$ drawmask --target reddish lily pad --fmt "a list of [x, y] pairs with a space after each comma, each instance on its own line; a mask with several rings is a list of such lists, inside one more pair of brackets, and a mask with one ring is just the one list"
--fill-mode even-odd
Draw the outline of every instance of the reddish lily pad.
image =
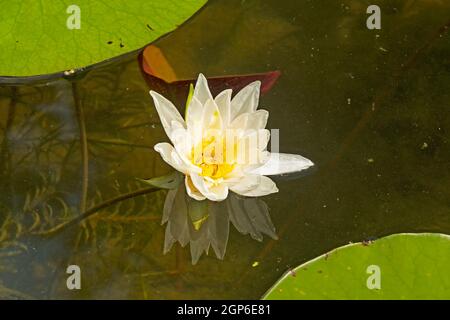
[[[176, 76], [169, 63], [165, 58], [163, 53], [160, 49], [153, 45], [148, 45], [139, 56], [139, 62], [143, 76], [148, 84], [150, 89], [159, 93], [175, 102], [180, 103], [185, 100], [189, 92], [189, 86], [196, 83], [196, 79], [177, 79]], [[280, 75], [280, 71], [270, 71], [270, 72], [239, 75], [217, 76], [207, 77], [209, 87], [213, 96], [226, 89], [231, 89], [236, 93], [250, 83], [257, 80], [261, 81], [261, 94], [268, 92], [273, 86]]]

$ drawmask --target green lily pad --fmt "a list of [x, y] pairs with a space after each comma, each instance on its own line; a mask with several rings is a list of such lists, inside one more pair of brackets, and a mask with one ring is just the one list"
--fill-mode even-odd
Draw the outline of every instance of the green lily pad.
[[[0, 54], [0, 76], [27, 76], [51, 73], [87, 66], [140, 48], [174, 29], [190, 17], [205, 4], [207, 0], [185, 0], [181, 1], [163, 0], [129, 1], [120, 0], [98, 1], [81, 0], [73, 1], [58, 1], [25, 0], [21, 1], [0, 1], [0, 40], [2, 47]], [[79, 9], [79, 29], [77, 29], [76, 20], [77, 9], [69, 6], [75, 4]]]
[[288, 272], [264, 295], [264, 299], [433, 299], [450, 299], [450, 236], [442, 234], [422, 233], [424, 234], [398, 234], [379, 239], [375, 241], [351, 244], [341, 247], [308, 262]]

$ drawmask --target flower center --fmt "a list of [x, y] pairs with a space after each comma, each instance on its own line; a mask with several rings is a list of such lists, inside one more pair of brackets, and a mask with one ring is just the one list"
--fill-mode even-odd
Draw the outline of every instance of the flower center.
[[224, 178], [234, 170], [236, 163], [237, 143], [234, 143], [228, 146], [225, 137], [221, 136], [210, 136], [212, 137], [205, 138], [196, 146], [192, 148], [191, 154], [191, 158], [194, 164], [199, 166], [202, 170], [201, 175], [215, 180], [218, 179]]
[[233, 167], [234, 169], [234, 164], [210, 164], [202, 163], [200, 166], [202, 170], [202, 171], [201, 175], [204, 176], [209, 177], [213, 179], [218, 179], [223, 178], [233, 171]]

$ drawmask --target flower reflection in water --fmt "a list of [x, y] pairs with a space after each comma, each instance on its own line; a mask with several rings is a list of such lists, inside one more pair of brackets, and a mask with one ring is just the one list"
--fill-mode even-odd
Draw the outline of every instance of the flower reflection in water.
[[268, 206], [259, 198], [242, 197], [231, 192], [226, 200], [217, 202], [207, 200], [198, 201], [188, 196], [185, 189], [185, 185], [181, 183], [178, 188], [169, 190], [165, 202], [162, 223], [166, 225], [164, 248], [164, 253], [168, 252], [172, 247], [174, 243], [179, 242], [184, 247], [189, 243], [193, 265], [197, 263], [203, 252], [207, 254], [211, 246], [218, 259], [223, 259], [225, 254], [229, 235], [230, 221], [238, 231], [244, 235], [248, 234], [255, 240], [262, 241], [264, 234], [277, 239], [274, 226], [270, 218]]

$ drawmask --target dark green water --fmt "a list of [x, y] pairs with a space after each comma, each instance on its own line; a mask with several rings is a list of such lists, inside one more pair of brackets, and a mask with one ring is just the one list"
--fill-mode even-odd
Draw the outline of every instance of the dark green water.
[[[82, 79], [71, 82], [65, 79], [13, 84], [14, 80], [0, 81], [0, 297], [71, 298], [259, 298], [286, 270], [340, 245], [400, 232], [433, 232], [450, 233], [450, 141], [450, 3], [443, 1], [379, 1], [382, 11], [382, 30], [368, 30], [365, 25], [367, 1], [212, 1], [198, 14], [175, 32], [157, 42], [180, 78], [195, 78], [200, 71], [209, 76], [280, 70], [282, 74], [274, 88], [261, 99], [261, 106], [270, 112], [268, 128], [280, 128], [280, 151], [304, 155], [316, 163], [316, 172], [299, 179], [277, 181], [280, 193], [264, 198], [279, 239], [265, 237], [261, 243], [231, 227], [224, 261], [216, 259], [212, 251], [192, 267], [189, 249], [176, 246], [166, 255], [162, 255], [165, 227], [160, 224], [166, 191], [140, 196], [103, 209], [80, 225], [76, 225], [48, 238], [37, 234], [78, 215], [80, 211], [122, 194], [142, 188], [134, 177], [149, 178], [170, 171], [153, 149], [155, 143], [167, 140], [148, 94], [148, 87], [141, 75], [135, 54], [92, 69]], [[72, 264], [80, 265], [82, 272], [82, 290], [69, 291], [66, 287], [66, 267]], [[80, 142], [80, 122], [74, 98], [74, 87], [86, 132], [87, 154]]]

